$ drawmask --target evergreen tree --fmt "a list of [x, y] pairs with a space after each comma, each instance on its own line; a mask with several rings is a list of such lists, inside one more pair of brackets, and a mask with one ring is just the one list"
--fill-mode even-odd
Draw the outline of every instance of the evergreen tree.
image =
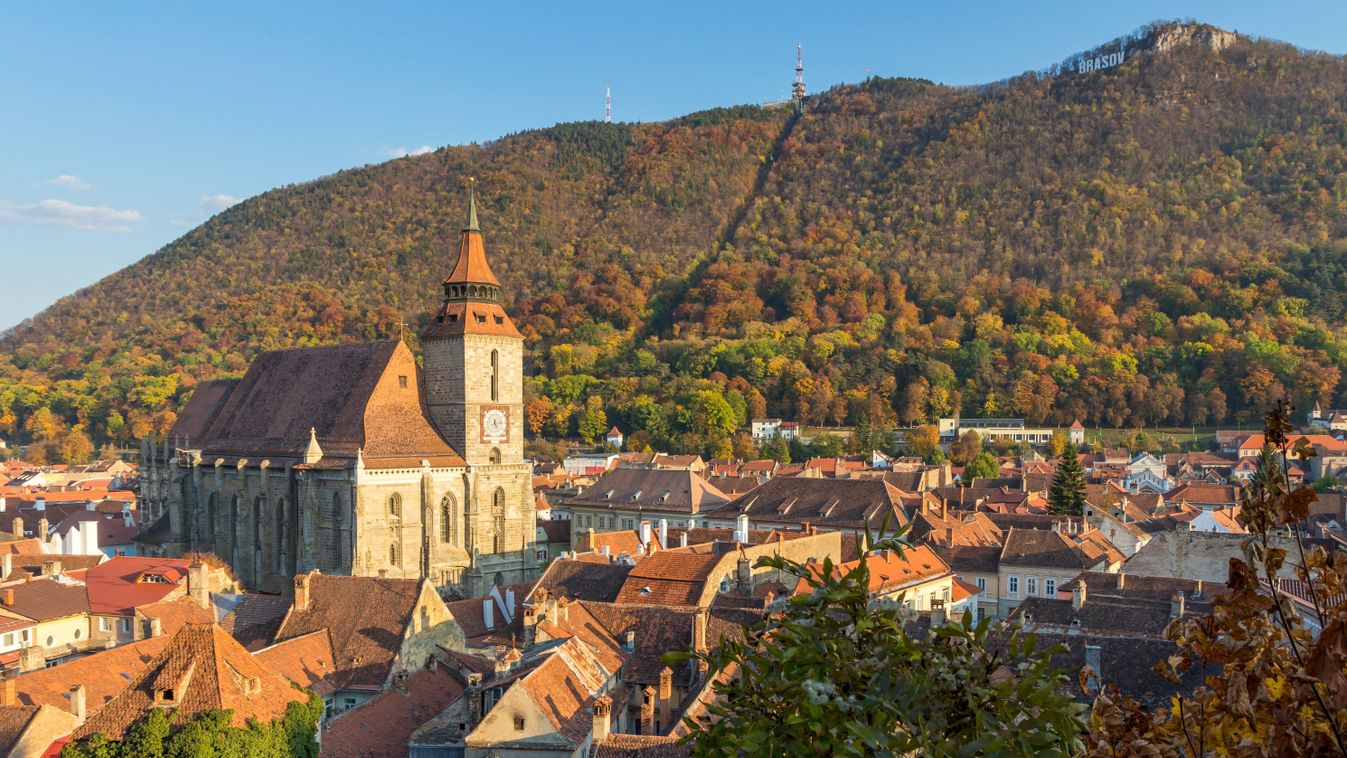
[[1073, 443], [1068, 442], [1063, 448], [1062, 455], [1052, 479], [1048, 494], [1049, 505], [1052, 512], [1059, 515], [1082, 516], [1086, 497], [1086, 488], [1083, 471], [1079, 461], [1077, 449]]

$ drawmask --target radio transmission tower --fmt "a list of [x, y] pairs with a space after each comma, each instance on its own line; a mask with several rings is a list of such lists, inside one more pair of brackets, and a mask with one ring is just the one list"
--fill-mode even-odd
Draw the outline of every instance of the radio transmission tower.
[[805, 95], [805, 85], [803, 75], [802, 50], [802, 44], [797, 44], [797, 60], [795, 70], [795, 79], [792, 92], [794, 105], [797, 113], [802, 112], [803, 108], [803, 99]]
[[611, 123], [612, 118], [611, 99], [611, 87], [609, 84], [606, 88], [605, 101], [605, 123]]

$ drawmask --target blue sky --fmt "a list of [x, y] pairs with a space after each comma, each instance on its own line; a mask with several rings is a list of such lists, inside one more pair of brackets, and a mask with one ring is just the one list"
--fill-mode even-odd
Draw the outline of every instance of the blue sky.
[[653, 121], [715, 106], [781, 99], [791, 83], [796, 41], [804, 44], [806, 79], [811, 91], [876, 75], [922, 77], [956, 85], [991, 81], [1051, 64], [1156, 19], [1189, 18], [1318, 50], [1347, 55], [1347, 2], [1116, 2], [772, 3], [507, 3], [175, 2], [83, 3], [19, 0], [0, 10], [0, 254], [9, 284], [0, 295], [0, 329], [152, 252], [237, 199], [419, 149], [486, 140], [524, 129], [602, 116], [604, 87], [611, 82], [615, 120]]

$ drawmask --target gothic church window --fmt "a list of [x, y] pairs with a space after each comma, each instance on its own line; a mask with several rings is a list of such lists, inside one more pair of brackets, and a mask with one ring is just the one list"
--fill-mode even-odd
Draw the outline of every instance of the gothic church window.
[[277, 570], [285, 574], [285, 537], [286, 533], [285, 512], [285, 499], [281, 498], [277, 504], [275, 514], [275, 555]]
[[499, 354], [497, 350], [492, 350], [490, 358], [491, 366], [491, 373], [490, 396], [492, 401], [498, 401], [499, 397]]
[[493, 448], [489, 454], [489, 463], [494, 464], [501, 464], [501, 451], [497, 448]]
[[391, 565], [396, 566], [398, 565], [398, 547], [396, 543], [391, 543], [389, 547], [389, 560]]
[[450, 495], [446, 494], [441, 501], [440, 515], [441, 521], [441, 543], [447, 545], [452, 543], [452, 532], [454, 505], [454, 498]]
[[253, 544], [254, 550], [260, 552], [262, 549], [262, 539], [261, 528], [262, 524], [264, 499], [262, 496], [255, 497], [253, 513]]
[[342, 566], [342, 516], [343, 508], [340, 493], [333, 492], [330, 510], [330, 522], [332, 530], [332, 534], [329, 546], [329, 565], [335, 568]]
[[390, 516], [400, 518], [401, 516], [401, 498], [399, 493], [394, 493], [389, 497], [388, 504], [389, 512]]
[[503, 488], [498, 487], [493, 494], [492, 512], [493, 528], [493, 552], [498, 553], [503, 552], [504, 548], [505, 528], [505, 492]]

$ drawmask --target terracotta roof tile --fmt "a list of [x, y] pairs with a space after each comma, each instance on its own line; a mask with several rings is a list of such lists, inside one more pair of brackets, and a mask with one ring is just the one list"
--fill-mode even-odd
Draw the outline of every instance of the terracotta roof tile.
[[64, 710], [69, 710], [68, 692], [73, 685], [82, 684], [86, 686], [86, 702], [89, 713], [96, 710], [127, 686], [137, 673], [143, 669], [166, 645], [169, 638], [164, 635], [130, 643], [68, 661], [59, 665], [18, 675], [15, 679], [17, 702], [30, 705], [48, 705]]
[[432, 670], [418, 671], [407, 676], [404, 682], [386, 690], [371, 700], [328, 720], [322, 730], [323, 755], [335, 758], [400, 758], [409, 754], [407, 745], [412, 733], [463, 695], [463, 686], [448, 672], [435, 666]]
[[135, 611], [137, 616], [149, 619], [159, 619], [162, 633], [170, 636], [187, 623], [215, 623], [215, 614], [213, 608], [203, 608], [187, 595], [174, 598], [136, 607]]
[[329, 633], [325, 629], [292, 638], [253, 652], [257, 659], [274, 672], [303, 688], [310, 689], [321, 696], [333, 692], [334, 688], [328, 679], [333, 673], [334, 654]]
[[567, 559], [553, 560], [535, 586], [544, 589], [552, 596], [595, 601], [610, 601], [615, 600], [633, 566], [606, 561], [599, 563]]
[[90, 611], [101, 614], [130, 614], [135, 607], [156, 602], [180, 588], [185, 591], [190, 560], [174, 558], [159, 558], [135, 556], [123, 556], [113, 558], [87, 571], [85, 577]]
[[13, 604], [3, 603], [4, 609], [35, 621], [43, 621], [66, 617], [88, 612], [90, 608], [84, 585], [66, 583], [44, 578], [32, 581], [13, 584], [0, 588], [0, 594], [6, 596], [13, 592]]
[[[298, 458], [307, 447], [312, 427], [325, 457], [353, 459], [360, 448], [368, 460], [417, 460], [431, 456], [462, 461], [429, 421], [421, 394], [421, 377], [412, 352], [400, 341], [376, 342], [271, 351], [258, 356], [218, 410], [198, 443], [207, 462], [221, 455], [242, 454], [258, 460], [268, 455]], [[411, 379], [404, 388], [399, 377]], [[192, 412], [193, 397], [184, 412]]]
[[11, 751], [27, 729], [30, 723], [40, 710], [40, 706], [10, 705], [0, 706], [0, 753], [10, 755]]
[[116, 740], [121, 739], [132, 725], [171, 694], [174, 724], [183, 724], [209, 710], [226, 709], [233, 711], [231, 722], [235, 727], [243, 727], [252, 717], [266, 724], [284, 715], [288, 703], [307, 700], [307, 695], [267, 668], [215, 624], [188, 624], [177, 632], [155, 658], [134, 676], [129, 686], [89, 717], [72, 735], [76, 740], [101, 732]]
[[640, 469], [618, 468], [607, 473], [582, 493], [566, 502], [572, 507], [641, 509], [656, 514], [662, 513], [681, 514], [698, 513], [724, 505], [731, 499], [710, 484], [706, 479], [694, 472], [682, 469]]
[[877, 528], [887, 518], [889, 528], [896, 529], [908, 521], [900, 506], [901, 491], [881, 479], [846, 479], [790, 478], [776, 477], [725, 506], [707, 514], [708, 518], [733, 519], [746, 512], [754, 522], [797, 524], [807, 522], [823, 527], [841, 529]]
[[637, 564], [631, 571], [618, 594], [616, 601], [620, 603], [634, 603], [667, 606], [692, 606], [698, 603], [713, 569], [721, 561], [721, 556], [712, 554], [694, 554], [667, 549], [649, 557]]
[[271, 595], [251, 594], [238, 595], [235, 603], [220, 622], [222, 627], [246, 648], [255, 651], [272, 643], [291, 605], [289, 597]]
[[391, 673], [413, 613], [422, 591], [423, 580], [368, 577], [333, 576], [311, 573], [310, 577], [309, 602], [306, 610], [292, 609], [276, 634], [279, 641], [325, 629], [331, 634], [336, 660], [333, 684], [339, 688], [382, 688]]
[[671, 736], [619, 734], [610, 734], [605, 741], [594, 746], [591, 753], [591, 758], [683, 758], [691, 755], [691, 745], [679, 743], [679, 737]]

